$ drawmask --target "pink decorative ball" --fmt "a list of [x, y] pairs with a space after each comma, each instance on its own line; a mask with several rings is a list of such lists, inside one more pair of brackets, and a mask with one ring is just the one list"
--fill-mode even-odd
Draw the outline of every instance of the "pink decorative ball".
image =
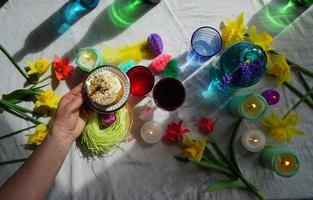
[[170, 60], [171, 60], [172, 56], [168, 54], [162, 54], [158, 56], [152, 61], [152, 63], [150, 65], [150, 69], [155, 73], [159, 73], [163, 72], [167, 65]]
[[158, 55], [162, 54], [163, 50], [163, 42], [161, 38], [158, 34], [154, 33], [153, 33], [149, 35], [147, 39], [148, 45], [149, 48], [154, 56], [158, 56]]

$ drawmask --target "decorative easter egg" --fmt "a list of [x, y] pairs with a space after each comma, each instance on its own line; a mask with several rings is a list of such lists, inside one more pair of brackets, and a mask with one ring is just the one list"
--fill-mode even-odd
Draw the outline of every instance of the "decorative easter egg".
[[158, 56], [158, 55], [162, 54], [163, 50], [163, 43], [162, 39], [158, 34], [154, 33], [153, 33], [149, 35], [147, 39], [148, 45], [149, 48], [154, 56]]

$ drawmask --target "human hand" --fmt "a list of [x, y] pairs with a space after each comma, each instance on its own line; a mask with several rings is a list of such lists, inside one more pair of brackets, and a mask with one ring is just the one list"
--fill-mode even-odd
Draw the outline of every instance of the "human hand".
[[70, 144], [80, 135], [83, 130], [85, 126], [88, 112], [82, 112], [83, 107], [81, 107], [83, 103], [83, 99], [82, 90], [83, 85], [84, 84], [80, 83], [68, 93], [62, 97], [58, 105], [53, 126], [52, 127], [51, 135], [59, 138], [60, 139], [70, 143]]

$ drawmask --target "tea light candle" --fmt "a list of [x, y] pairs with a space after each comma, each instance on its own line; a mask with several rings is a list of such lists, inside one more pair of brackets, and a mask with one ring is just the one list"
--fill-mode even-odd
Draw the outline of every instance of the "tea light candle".
[[163, 135], [163, 132], [162, 127], [160, 124], [160, 123], [153, 121], [149, 121], [145, 123], [144, 123], [141, 128], [140, 133], [142, 138], [145, 142], [150, 144], [154, 144], [160, 141]]
[[102, 59], [100, 53], [96, 50], [98, 49], [90, 48], [84, 48], [80, 50], [76, 57], [76, 63], [78, 66], [78, 68], [85, 72], [89, 72], [91, 71], [102, 64]]
[[267, 146], [262, 150], [261, 155], [261, 161], [264, 167], [269, 168], [273, 170], [279, 175], [283, 177], [290, 177], [294, 175], [298, 170], [300, 165], [297, 155], [292, 152], [291, 151], [276, 147], [268, 146]]
[[243, 96], [237, 96], [232, 98], [228, 105], [228, 108], [230, 112], [233, 116], [253, 120], [253, 119], [257, 119], [263, 115], [264, 115], [266, 111], [268, 106], [265, 99], [260, 95], [255, 93], [254, 93]]
[[259, 130], [249, 130], [242, 135], [241, 140], [242, 145], [249, 151], [252, 152], [257, 152], [263, 149], [266, 144], [266, 139], [264, 133]]
[[264, 91], [260, 94], [265, 98], [266, 102], [267, 100], [268, 105], [274, 105], [278, 103], [280, 99], [280, 95], [278, 91], [273, 89], [269, 89]]

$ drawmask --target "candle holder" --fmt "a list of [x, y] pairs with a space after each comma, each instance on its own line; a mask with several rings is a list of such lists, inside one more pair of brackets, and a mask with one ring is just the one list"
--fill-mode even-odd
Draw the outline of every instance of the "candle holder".
[[268, 108], [268, 106], [265, 99], [260, 95], [255, 93], [254, 93], [242, 96], [236, 96], [232, 98], [228, 104], [228, 108], [231, 114], [235, 117], [240, 117], [245, 119], [254, 120], [258, 119], [259, 118], [265, 114]]
[[204, 26], [197, 29], [192, 35], [190, 44], [191, 46], [187, 54], [187, 60], [190, 61], [200, 64], [204, 63], [219, 52], [222, 46], [222, 38], [218, 31], [217, 30], [213, 28], [208, 26]]
[[156, 84], [153, 90], [153, 98], [156, 105], [161, 108], [168, 111], [172, 111], [175, 110], [183, 104], [185, 100], [186, 96], [186, 90], [182, 83], [178, 80], [174, 78], [163, 78]]
[[237, 89], [251, 86], [257, 83], [261, 79], [264, 74], [267, 61], [266, 53], [264, 52], [262, 48], [254, 44], [247, 42], [240, 42], [231, 46], [224, 51], [220, 58], [219, 63], [220, 61], [221, 74], [219, 78], [221, 88], [232, 88]]
[[259, 130], [250, 130], [246, 132], [241, 136], [241, 142], [242, 144], [245, 148], [246, 149], [251, 152], [258, 152], [262, 150], [266, 144], [266, 138], [263, 132]]
[[148, 68], [144, 66], [136, 66], [132, 68], [127, 72], [127, 75], [130, 81], [130, 93], [135, 96], [144, 96], [148, 94], [152, 89], [154, 85], [155, 80], [153, 75], [149, 68]]
[[148, 121], [143, 124], [140, 131], [141, 136], [144, 141], [149, 144], [153, 144], [158, 143], [161, 139], [163, 135], [163, 130], [161, 124], [157, 122], [153, 121]]
[[81, 71], [89, 73], [90, 72], [97, 67], [102, 65], [102, 57], [100, 53], [97, 49], [93, 48], [81, 48], [76, 56], [75, 61]]
[[262, 164], [264, 167], [269, 168], [273, 170], [279, 175], [283, 177], [290, 177], [294, 175], [298, 171], [300, 164], [297, 155], [292, 152], [291, 151], [276, 147], [270, 146], [266, 146], [262, 151], [260, 156]]
[[263, 91], [261, 94], [266, 100], [269, 106], [270, 105], [274, 105], [278, 103], [280, 99], [280, 95], [278, 91], [273, 89], [270, 89]]

